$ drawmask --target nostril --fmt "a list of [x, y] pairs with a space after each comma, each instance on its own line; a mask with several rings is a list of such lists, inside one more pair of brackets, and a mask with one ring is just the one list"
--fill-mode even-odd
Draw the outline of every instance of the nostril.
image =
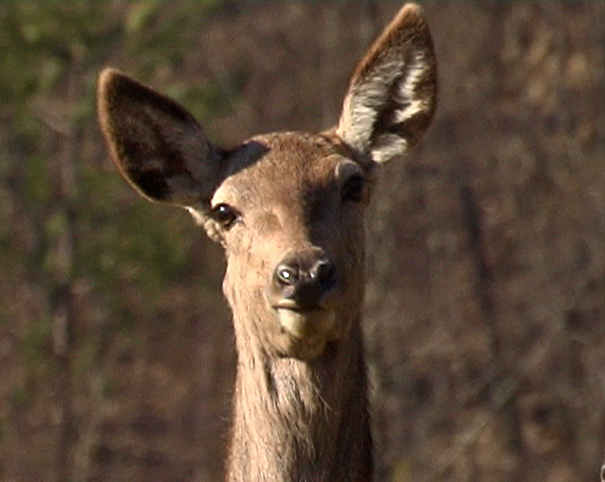
[[330, 283], [334, 279], [335, 275], [335, 269], [334, 264], [330, 261], [326, 259], [320, 259], [312, 268], [310, 274], [311, 278], [315, 279], [321, 283], [326, 284]]
[[292, 265], [283, 264], [279, 265], [276, 271], [276, 277], [280, 284], [285, 285], [293, 285], [297, 283], [299, 278], [298, 269]]

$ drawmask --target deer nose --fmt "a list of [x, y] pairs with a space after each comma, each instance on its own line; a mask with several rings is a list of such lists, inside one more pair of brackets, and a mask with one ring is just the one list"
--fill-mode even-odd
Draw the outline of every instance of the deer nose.
[[294, 304], [296, 308], [315, 308], [320, 305], [322, 297], [334, 287], [336, 278], [336, 270], [334, 264], [325, 254], [313, 253], [295, 253], [287, 256], [279, 263], [274, 272], [273, 283], [280, 299]]
[[277, 267], [276, 274], [276, 279], [279, 284], [283, 286], [291, 286], [296, 284], [299, 280], [299, 272], [298, 267], [290, 264], [281, 264]]
[[321, 284], [329, 283], [333, 280], [335, 273], [334, 264], [326, 258], [317, 260], [307, 271], [301, 268], [300, 263], [281, 263], [276, 270], [276, 280], [283, 286], [293, 286], [300, 282], [305, 278]]

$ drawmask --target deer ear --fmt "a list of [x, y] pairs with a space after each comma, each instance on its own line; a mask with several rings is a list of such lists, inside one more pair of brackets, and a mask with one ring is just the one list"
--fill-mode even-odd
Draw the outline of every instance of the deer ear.
[[112, 159], [120, 172], [139, 193], [151, 200], [184, 205], [190, 205], [204, 199], [208, 199], [220, 181], [221, 164], [217, 151], [209, 142], [193, 116], [177, 103], [113, 69], [105, 69], [99, 79], [98, 101], [100, 124], [111, 153]]
[[410, 4], [405, 6], [368, 51], [357, 67], [351, 79], [336, 133], [351, 147], [369, 156], [377, 163], [386, 162], [402, 154], [420, 139], [430, 123], [435, 109], [437, 84], [436, 75], [436, 63], [429, 29], [421, 10], [417, 5]]

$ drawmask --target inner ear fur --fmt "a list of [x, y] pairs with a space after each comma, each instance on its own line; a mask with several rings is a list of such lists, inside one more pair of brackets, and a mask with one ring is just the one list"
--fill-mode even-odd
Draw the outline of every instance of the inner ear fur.
[[182, 205], [191, 205], [209, 198], [220, 181], [222, 168], [218, 149], [214, 148], [207, 139], [201, 127], [190, 113], [176, 102], [114, 69], [105, 69], [99, 77], [98, 106], [101, 129], [109, 147], [112, 159], [122, 176], [141, 194], [151, 200]]
[[348, 145], [379, 163], [388, 161], [404, 153], [410, 147], [418, 142], [430, 124], [436, 107], [437, 91], [437, 72], [433, 44], [428, 26], [420, 7], [412, 3], [404, 6], [395, 18], [371, 47], [356, 68], [351, 78], [336, 132]]

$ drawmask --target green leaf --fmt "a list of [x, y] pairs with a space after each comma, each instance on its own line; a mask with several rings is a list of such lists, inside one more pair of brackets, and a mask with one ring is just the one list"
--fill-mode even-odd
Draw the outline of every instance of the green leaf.
[[148, 1], [139, 3], [129, 6], [128, 13], [125, 20], [125, 29], [128, 34], [136, 34], [142, 31], [150, 22], [157, 13], [161, 2], [160, 0], [150, 0]]
[[39, 206], [43, 206], [50, 200], [50, 179], [45, 159], [38, 155], [31, 156], [25, 168], [25, 175], [24, 188], [26, 197], [29, 203]]

